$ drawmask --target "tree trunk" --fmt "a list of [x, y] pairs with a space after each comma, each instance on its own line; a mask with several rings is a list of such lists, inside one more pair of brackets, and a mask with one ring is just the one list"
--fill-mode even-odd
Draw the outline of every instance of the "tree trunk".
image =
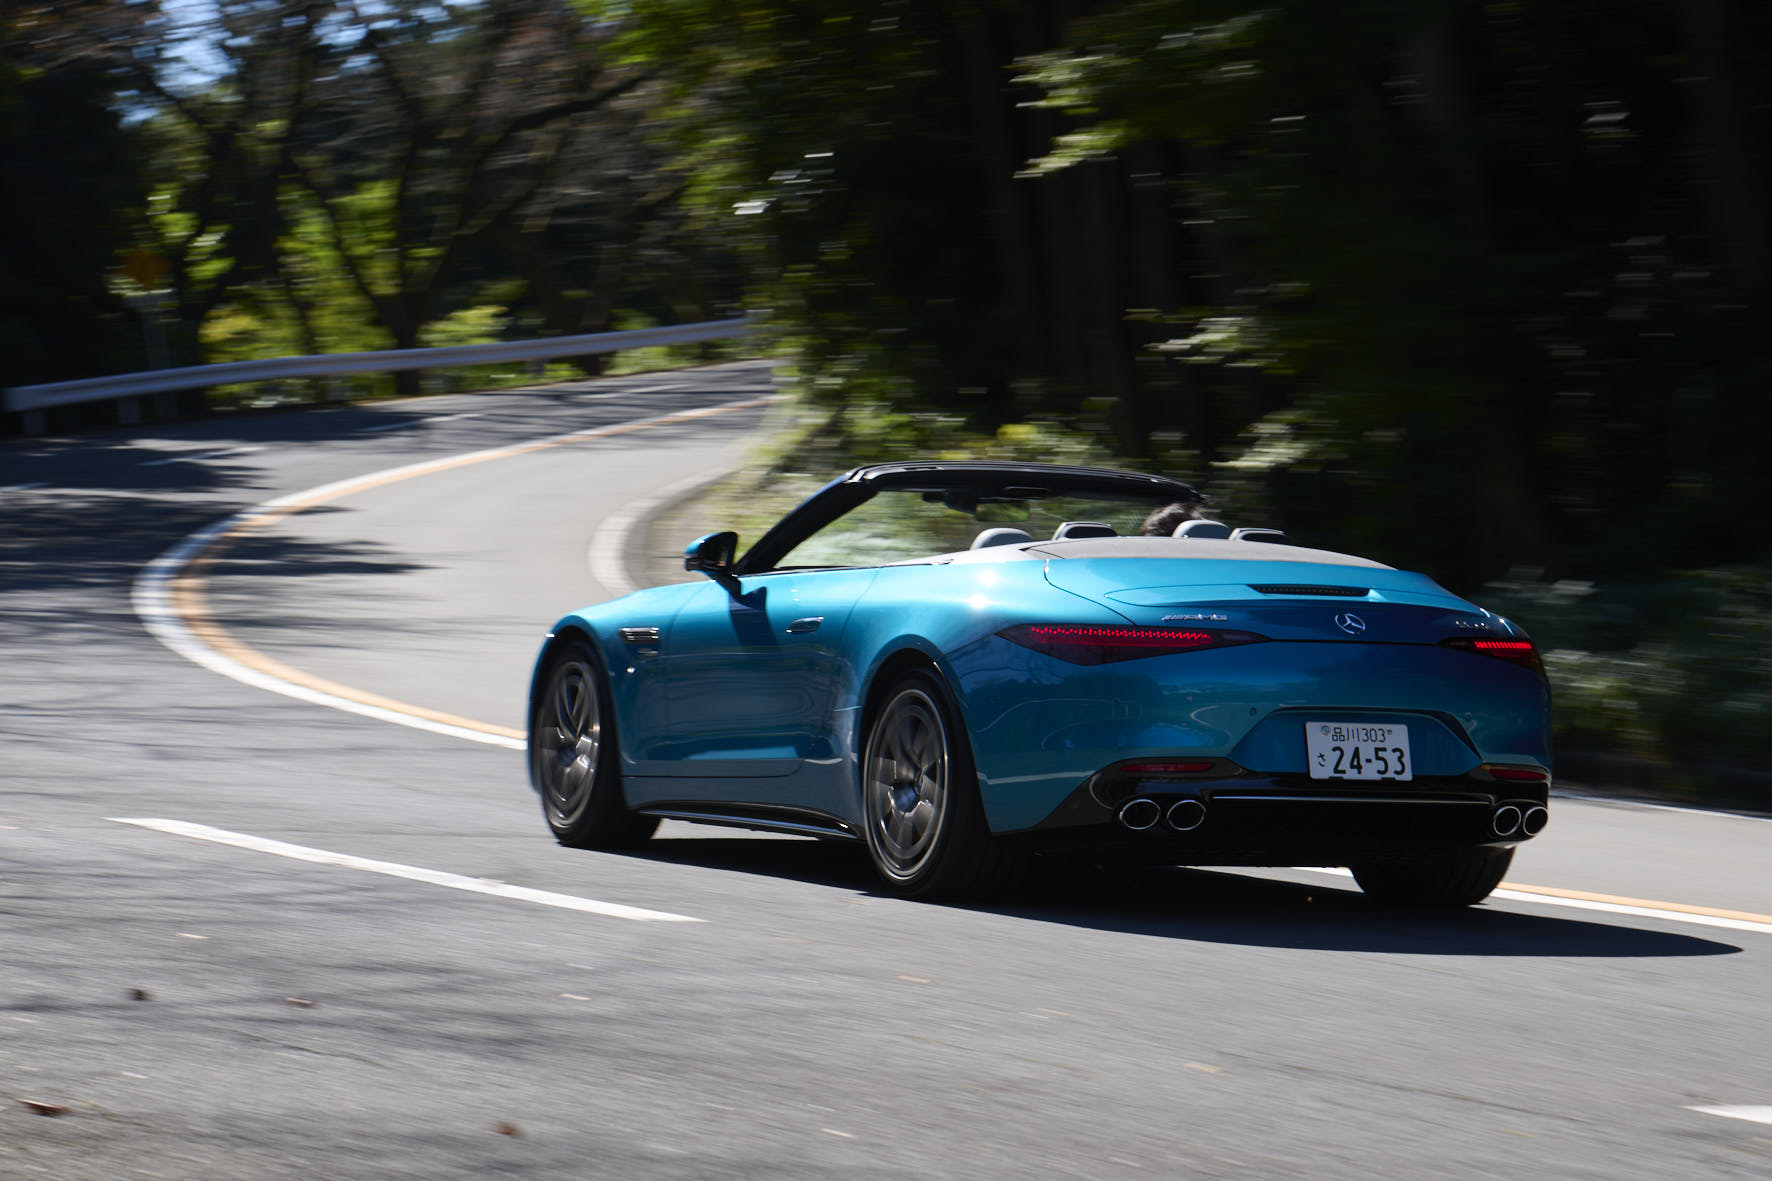
[[1046, 370], [1046, 360], [1035, 297], [1036, 277], [1030, 254], [1030, 235], [1015, 176], [1022, 162], [1012, 150], [1004, 114], [1013, 107], [1005, 95], [1006, 55], [992, 37], [983, 12], [968, 7], [957, 19], [966, 62], [969, 113], [978, 150], [974, 157], [981, 171], [999, 283], [1012, 318], [1010, 372], [999, 374], [1000, 400], [1006, 402], [1009, 380]]
[[1696, 102], [1697, 137], [1701, 151], [1699, 184], [1704, 193], [1723, 265], [1734, 273], [1746, 291], [1758, 301], [1765, 298], [1772, 283], [1772, 235], [1768, 231], [1768, 194], [1764, 164], [1764, 141], [1756, 122], [1751, 82], [1742, 69], [1735, 53], [1743, 30], [1738, 0], [1688, 0], [1679, 7], [1684, 20]]
[[[399, 349], [413, 349], [418, 347], [418, 340], [422, 324], [421, 318], [413, 313], [403, 303], [390, 308], [391, 314], [386, 316], [386, 324], [395, 339], [395, 347]], [[421, 369], [398, 370], [393, 374], [395, 393], [401, 397], [417, 396], [422, 392]]]

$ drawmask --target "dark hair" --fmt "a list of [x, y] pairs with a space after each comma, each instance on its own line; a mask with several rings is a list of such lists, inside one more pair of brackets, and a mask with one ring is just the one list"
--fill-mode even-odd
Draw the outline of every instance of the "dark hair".
[[1148, 515], [1142, 526], [1142, 534], [1148, 536], [1169, 536], [1181, 523], [1197, 518], [1205, 497], [1198, 497], [1188, 501], [1179, 501], [1157, 509]]

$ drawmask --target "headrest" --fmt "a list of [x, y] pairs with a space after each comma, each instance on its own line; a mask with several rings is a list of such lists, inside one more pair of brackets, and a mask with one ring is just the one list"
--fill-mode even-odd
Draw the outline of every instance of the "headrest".
[[1199, 519], [1185, 521], [1175, 529], [1172, 536], [1199, 539], [1229, 539], [1232, 535], [1230, 529], [1221, 522]]
[[1119, 536], [1112, 526], [1098, 522], [1074, 521], [1061, 523], [1054, 531], [1052, 540], [1065, 540], [1083, 538]]
[[994, 527], [982, 531], [974, 539], [969, 548], [975, 550], [996, 546], [1031, 542], [1033, 538], [1025, 530], [1009, 527]]

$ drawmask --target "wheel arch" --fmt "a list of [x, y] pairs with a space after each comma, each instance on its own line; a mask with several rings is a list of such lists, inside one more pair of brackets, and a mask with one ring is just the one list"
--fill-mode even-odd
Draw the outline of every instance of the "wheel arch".
[[[592, 650], [606, 673], [608, 665], [603, 653], [590, 629], [577, 621], [564, 621], [549, 632], [533, 666], [529, 684], [524, 715], [526, 742], [533, 726], [538, 694], [541, 690], [544, 678], [556, 653], [570, 643], [582, 642]], [[527, 760], [532, 788], [540, 795], [542, 788], [536, 780], [533, 760]]]
[[971, 736], [952, 672], [932, 649], [920, 645], [913, 638], [905, 638], [879, 658], [865, 681], [859, 694], [853, 729], [849, 736], [849, 749], [853, 752], [850, 788], [853, 793], [856, 818], [861, 816], [863, 760], [868, 733], [889, 689], [905, 674], [914, 671], [927, 672], [937, 684], [943, 696], [943, 703], [960, 738], [971, 749]]
[[[855, 776], [859, 821], [877, 872], [901, 896], [937, 901], [989, 896], [1003, 891], [1019, 879], [1027, 863], [1028, 849], [995, 838], [981, 803], [971, 734], [952, 672], [937, 653], [911, 643], [891, 650], [876, 666], [857, 709]], [[921, 858], [912, 878], [889, 872], [875, 843], [874, 819], [868, 812], [865, 757], [870, 734], [894, 687], [910, 674], [926, 675], [932, 682], [937, 706], [945, 716], [950, 770], [961, 765], [973, 782], [947, 777], [948, 814], [940, 846], [944, 851]]]
[[895, 681], [906, 673], [916, 670], [927, 671], [941, 683], [948, 698], [947, 705], [957, 710], [950, 678], [932, 654], [917, 647], [906, 646], [899, 648], [887, 655], [876, 665], [861, 696], [861, 708], [858, 712], [855, 734], [855, 748], [858, 752], [886, 692]]

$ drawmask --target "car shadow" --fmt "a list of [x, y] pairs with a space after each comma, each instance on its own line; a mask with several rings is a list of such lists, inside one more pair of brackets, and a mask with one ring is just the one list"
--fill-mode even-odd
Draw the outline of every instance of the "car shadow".
[[[1712, 939], [1630, 925], [1627, 918], [1601, 922], [1509, 910], [1501, 902], [1451, 910], [1399, 908], [1372, 902], [1349, 883], [1304, 884], [1231, 871], [1171, 867], [1119, 868], [1066, 860], [1039, 863], [1027, 882], [1008, 897], [963, 905], [963, 909], [1067, 926], [1188, 941], [1324, 951], [1486, 957], [1610, 958], [1681, 957], [1740, 953], [1741, 947]], [[859, 844], [786, 838], [675, 836], [650, 843], [635, 854], [651, 860], [762, 875], [884, 896]]]

